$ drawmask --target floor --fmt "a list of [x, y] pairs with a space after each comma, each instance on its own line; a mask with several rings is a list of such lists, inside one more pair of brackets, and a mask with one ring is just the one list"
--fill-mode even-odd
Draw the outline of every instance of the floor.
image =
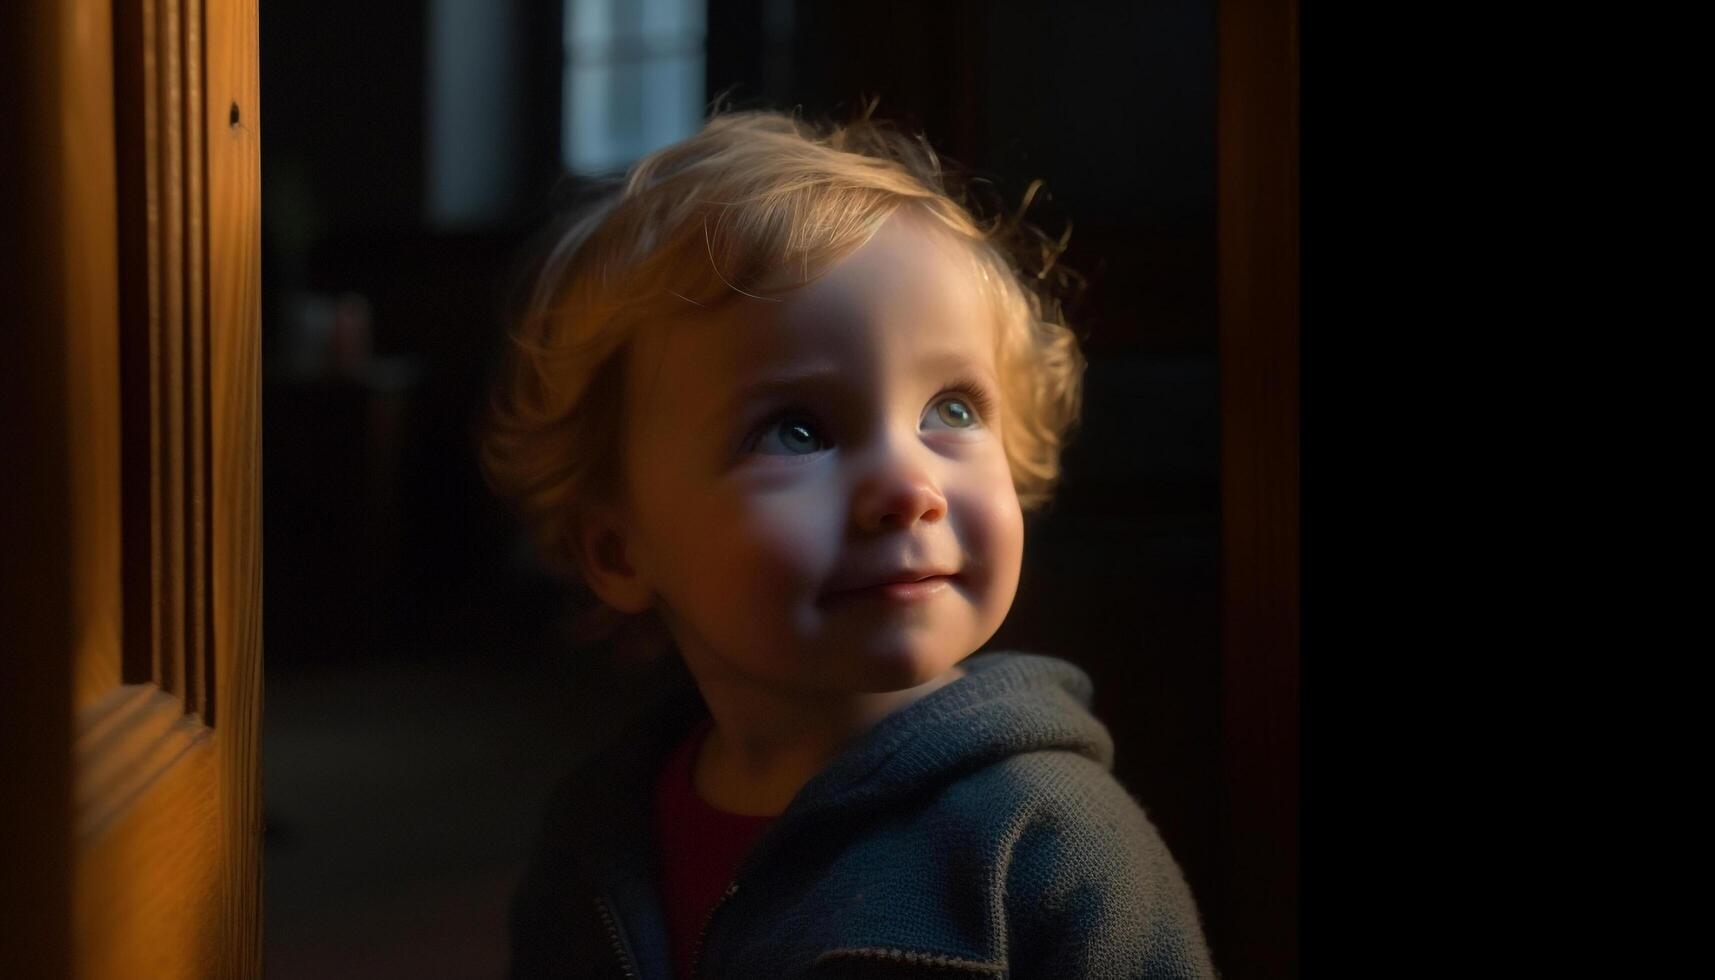
[[549, 789], [596, 741], [614, 713], [607, 706], [636, 697], [595, 673], [570, 674], [550, 660], [519, 662], [468, 658], [415, 663], [399, 661], [321, 667], [268, 677], [264, 738], [266, 836], [264, 967], [272, 980], [360, 978], [472, 978], [501, 976], [506, 966], [505, 907], [530, 851]]

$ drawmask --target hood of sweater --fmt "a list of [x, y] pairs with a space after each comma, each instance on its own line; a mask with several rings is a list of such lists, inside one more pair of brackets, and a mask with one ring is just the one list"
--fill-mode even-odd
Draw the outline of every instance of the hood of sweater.
[[[1025, 653], [989, 651], [963, 661], [967, 675], [890, 714], [846, 746], [827, 767], [804, 785], [747, 858], [745, 868], [764, 862], [782, 841], [833, 822], [861, 821], [878, 810], [926, 793], [997, 760], [1024, 753], [1049, 750], [1079, 753], [1111, 770], [1114, 745], [1106, 729], [1089, 711], [1093, 688], [1087, 673], [1064, 660]], [[653, 877], [650, 822], [637, 816], [647, 812], [655, 778], [670, 751], [708, 711], [687, 672], [675, 657], [665, 673], [663, 698], [608, 751], [597, 756], [574, 777], [584, 807], [568, 841], [600, 887], [632, 889]]]

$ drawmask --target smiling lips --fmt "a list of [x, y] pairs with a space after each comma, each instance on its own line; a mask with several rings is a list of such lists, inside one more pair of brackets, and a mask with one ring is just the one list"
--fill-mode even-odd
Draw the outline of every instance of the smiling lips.
[[953, 579], [952, 574], [915, 572], [890, 576], [875, 584], [863, 587], [837, 591], [831, 596], [836, 599], [857, 598], [878, 599], [897, 602], [911, 602], [926, 599], [943, 591], [949, 587]]

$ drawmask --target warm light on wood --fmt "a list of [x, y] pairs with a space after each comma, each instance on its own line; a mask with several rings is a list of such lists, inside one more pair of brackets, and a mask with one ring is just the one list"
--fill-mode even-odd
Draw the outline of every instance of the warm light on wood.
[[73, 709], [83, 710], [106, 696], [120, 681], [122, 598], [120, 586], [120, 497], [119, 366], [118, 256], [114, 234], [116, 223], [112, 25], [107, 2], [80, 0], [62, 7], [62, 133], [78, 150], [64, 157], [64, 181], [77, 191], [60, 199], [63, 232], [66, 364], [65, 410], [70, 429], [83, 437], [70, 441], [72, 510], [70, 553], [73, 562], [76, 636], [73, 647]]
[[[81, 979], [247, 977], [260, 976], [261, 805], [259, 746], [261, 694], [260, 391], [260, 201], [256, 7], [245, 0], [146, 0], [117, 6], [101, 0], [33, 0], [18, 19], [45, 45], [25, 117], [32, 178], [43, 196], [23, 211], [49, 277], [31, 286], [50, 319], [26, 321], [33, 348], [55, 352], [64, 366], [40, 375], [48, 417], [30, 420], [32, 432], [64, 444], [63, 499], [51, 503], [52, 479], [17, 506], [64, 518], [66, 561], [38, 561], [43, 594], [66, 597], [64, 648], [40, 648], [53, 629], [31, 631], [31, 649], [6, 651], [48, 665], [28, 678], [60, 678], [70, 731], [46, 730], [69, 767], [65, 801], [40, 801], [43, 813], [65, 813], [70, 858], [50, 873], [70, 900], [56, 907], [65, 928], [41, 936], [54, 947], [30, 961]], [[38, 616], [44, 626], [61, 613], [49, 604]]]

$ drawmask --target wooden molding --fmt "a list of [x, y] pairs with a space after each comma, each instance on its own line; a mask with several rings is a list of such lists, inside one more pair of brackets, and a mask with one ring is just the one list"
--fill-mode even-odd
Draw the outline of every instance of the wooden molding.
[[18, 309], [14, 355], [0, 360], [8, 400], [7, 459], [26, 461], [5, 487], [6, 589], [0, 591], [6, 767], [19, 795], [3, 809], [1, 897], [11, 930], [0, 946], [0, 973], [7, 977], [158, 978], [253, 977], [261, 975], [260, 240], [256, 8], [254, 0], [18, 0], [0, 5], [1, 65], [18, 117], [6, 116], [4, 167], [26, 253], [0, 269]]
[[125, 425], [124, 487], [125, 651], [121, 676], [126, 683], [151, 683], [180, 699], [186, 711], [212, 722], [215, 711], [209, 586], [211, 502], [208, 395], [209, 379], [203, 69], [203, 9], [200, 0], [147, 0], [115, 6], [115, 45], [118, 85], [121, 287], [121, 386]]
[[84, 842], [94, 838], [195, 744], [209, 735], [209, 729], [185, 713], [182, 701], [150, 683], [119, 686], [107, 698], [83, 711], [76, 741], [75, 839]]
[[[73, 569], [74, 609], [71, 658], [75, 711], [104, 698], [120, 682], [123, 618], [120, 547], [121, 524], [120, 369], [120, 331], [118, 253], [113, 231], [116, 220], [114, 86], [109, 5], [95, 0], [67, 0], [60, 9], [58, 65], [50, 90], [58, 89], [59, 124], [67, 142], [57, 163], [64, 192], [56, 201], [55, 234], [62, 246], [57, 286], [63, 291], [64, 382], [62, 411], [74, 437], [68, 441], [71, 504], [68, 549]], [[54, 240], [33, 234], [34, 248]]]
[[210, 486], [207, 589], [212, 616], [209, 632], [218, 669], [208, 688], [214, 699], [204, 715], [218, 732], [219, 804], [224, 830], [221, 840], [225, 890], [219, 903], [218, 933], [232, 977], [261, 977], [263, 813], [260, 734], [263, 703], [262, 480], [261, 195], [258, 18], [256, 0], [206, 0], [203, 130], [207, 137], [207, 430]]
[[112, 415], [90, 422], [115, 432], [121, 489], [116, 552], [124, 596], [118, 676], [107, 692], [81, 705], [74, 732], [73, 822], [78, 861], [73, 877], [74, 967], [78, 976], [260, 976], [262, 818], [260, 772], [261, 647], [260, 214], [257, 16], [254, 0], [141, 0], [111, 6], [112, 115], [117, 219], [106, 226], [118, 256], [118, 394]]

